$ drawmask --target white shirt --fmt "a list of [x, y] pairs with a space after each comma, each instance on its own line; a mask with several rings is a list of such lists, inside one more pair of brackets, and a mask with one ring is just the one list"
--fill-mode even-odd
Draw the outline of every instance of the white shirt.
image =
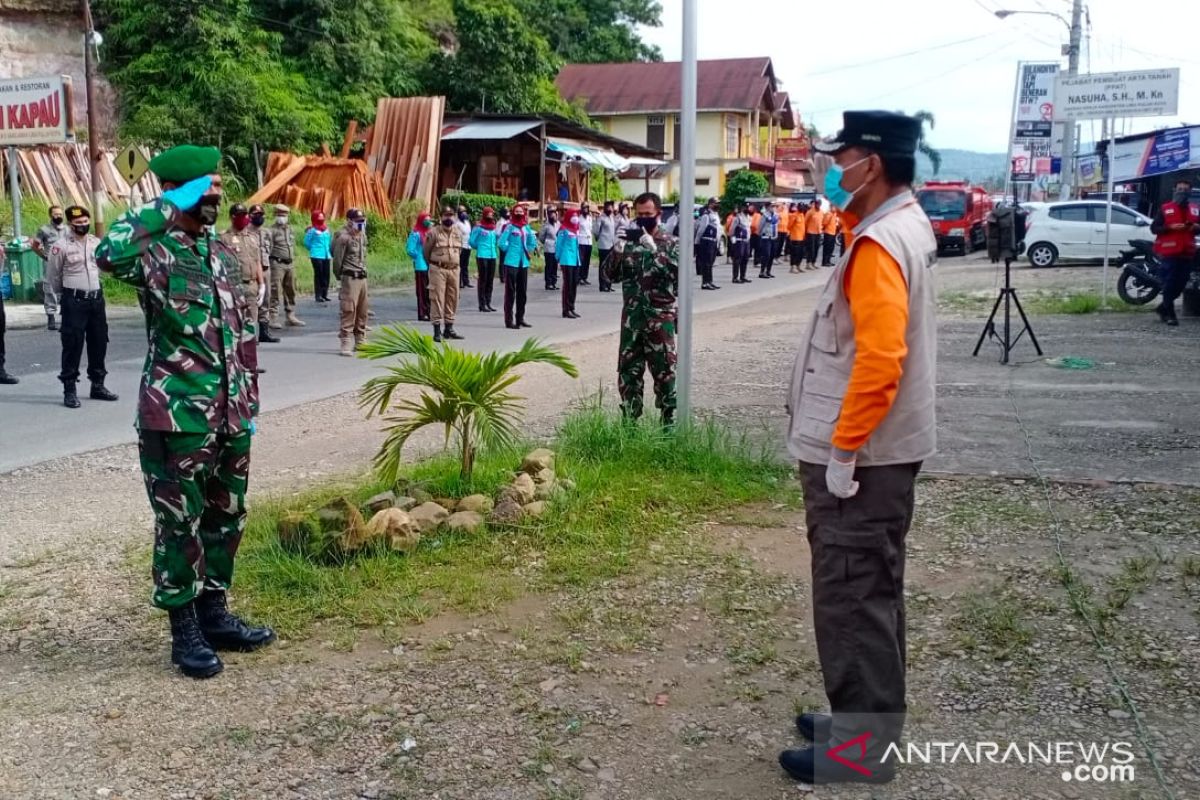
[[469, 221], [464, 221], [460, 219], [455, 219], [455, 227], [461, 232], [463, 239], [463, 249], [469, 249], [468, 241], [472, 226]]
[[592, 225], [593, 219], [590, 214], [584, 215], [579, 213], [580, 223], [578, 234], [578, 242], [580, 246], [591, 246], [593, 243], [593, 236]]

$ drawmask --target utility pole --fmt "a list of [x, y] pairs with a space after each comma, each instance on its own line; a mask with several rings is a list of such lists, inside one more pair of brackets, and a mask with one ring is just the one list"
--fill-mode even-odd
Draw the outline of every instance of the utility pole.
[[88, 142], [92, 206], [91, 211], [96, 233], [101, 234], [103, 222], [103, 205], [101, 201], [101, 184], [99, 170], [99, 145], [96, 121], [95, 82], [95, 60], [94, 51], [97, 37], [94, 28], [90, 0], [83, 0], [84, 28], [84, 49]]
[[[1062, 163], [1061, 200], [1070, 200], [1075, 176], [1075, 152], [1076, 146], [1075, 125], [1073, 121], [1068, 121], [1064, 126]], [[1080, 49], [1081, 51], [1083, 0], [1073, 0], [1068, 49], [1068, 76], [1078, 75]]]
[[693, 246], [695, 180], [698, 66], [697, 62], [698, 0], [683, 0], [681, 78], [681, 125], [680, 148], [683, 152], [673, 154], [680, 162], [681, 183], [678, 210], [678, 240], [684, 243], [679, 249], [678, 293], [679, 321], [677, 329], [677, 421], [682, 427], [691, 423], [691, 402], [693, 307], [692, 288], [695, 262]]

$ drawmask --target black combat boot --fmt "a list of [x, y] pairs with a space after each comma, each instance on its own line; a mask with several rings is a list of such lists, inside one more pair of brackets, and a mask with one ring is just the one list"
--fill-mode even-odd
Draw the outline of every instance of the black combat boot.
[[172, 638], [172, 663], [176, 665], [185, 676], [196, 678], [206, 678], [214, 676], [223, 670], [223, 664], [209, 644], [201, 630], [194, 601], [184, 606], [169, 610], [169, 614]]
[[259, 342], [268, 343], [278, 343], [281, 341], [279, 337], [276, 337], [270, 333], [268, 325], [261, 325], [259, 329]]
[[217, 650], [232, 650], [248, 652], [275, 642], [276, 634], [270, 627], [252, 627], [228, 610], [226, 591], [209, 589], [202, 593], [196, 600], [197, 615], [200, 628], [206, 640]]
[[55, 315], [53, 314], [47, 314], [48, 321], [47, 324], [47, 330], [52, 331], [58, 331], [58, 325], [56, 324]]
[[439, 324], [433, 324], [433, 342], [442, 342], [442, 326]]
[[89, 397], [94, 400], [109, 401], [118, 401], [118, 395], [107, 389], [102, 382], [92, 381]]
[[0, 385], [14, 385], [19, 384], [19, 379], [9, 373], [0, 365]]
[[75, 409], [80, 408], [81, 404], [77, 395], [75, 383], [64, 383], [64, 397], [63, 402], [64, 406], [71, 409]]
[[448, 324], [445, 329], [444, 338], [452, 340], [461, 340], [465, 338], [456, 332], [453, 327], [454, 326]]

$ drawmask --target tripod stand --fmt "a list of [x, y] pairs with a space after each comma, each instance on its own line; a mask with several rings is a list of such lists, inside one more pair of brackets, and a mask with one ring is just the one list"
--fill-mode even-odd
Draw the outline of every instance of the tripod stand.
[[[1008, 364], [1010, 352], [1014, 349], [1020, 338], [1027, 332], [1038, 356], [1042, 356], [1043, 352], [1017, 295], [1016, 289], [1011, 286], [1011, 257], [1005, 257], [1005, 285], [1000, 291], [992, 310], [972, 354], [977, 356], [985, 340], [990, 336], [997, 339], [1002, 348], [1001, 363]], [[1014, 304], [1024, 326], [1017, 333], [1014, 338], [1011, 334], [1011, 310], [1010, 306]], [[1003, 329], [1003, 336], [997, 334], [995, 318], [1002, 302], [1004, 306]]]

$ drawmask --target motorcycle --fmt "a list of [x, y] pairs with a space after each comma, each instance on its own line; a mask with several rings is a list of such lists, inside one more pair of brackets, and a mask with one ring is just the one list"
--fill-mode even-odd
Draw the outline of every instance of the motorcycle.
[[[1132, 247], [1121, 251], [1120, 259], [1122, 267], [1118, 282], [1117, 291], [1122, 300], [1132, 305], [1144, 305], [1156, 299], [1162, 293], [1161, 260], [1153, 251], [1153, 242], [1133, 239], [1128, 241]], [[1200, 258], [1194, 265], [1182, 298], [1185, 312], [1191, 314], [1200, 313]]]

